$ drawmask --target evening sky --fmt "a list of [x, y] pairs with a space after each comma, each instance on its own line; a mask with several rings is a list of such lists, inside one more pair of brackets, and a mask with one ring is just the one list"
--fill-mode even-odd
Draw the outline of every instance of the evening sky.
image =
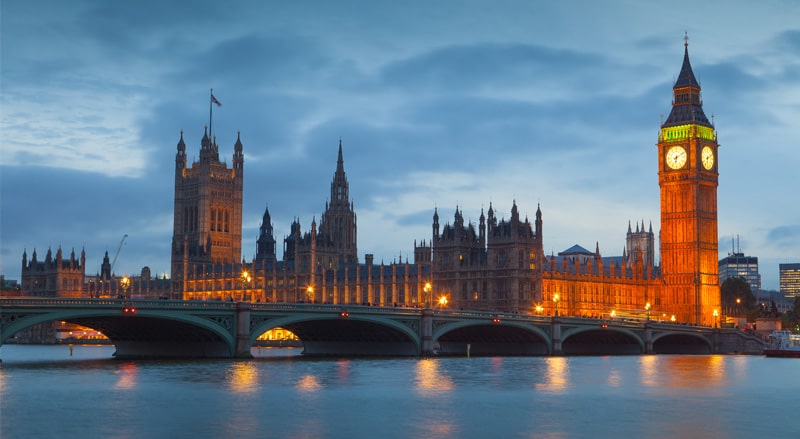
[[314, 217], [318, 222], [328, 199], [340, 136], [358, 224], [358, 258], [373, 252], [377, 263], [413, 259], [413, 241], [430, 240], [433, 209], [437, 206], [442, 224], [452, 221], [456, 205], [473, 224], [491, 204], [500, 217], [509, 218], [512, 202], [532, 220], [540, 203], [544, 222], [544, 249], [548, 255], [578, 244], [607, 256], [622, 254], [628, 224], [660, 227], [656, 144], [661, 120], [670, 112], [672, 85], [681, 67], [686, 32], [693, 70], [701, 84], [706, 115], [714, 120], [720, 143], [718, 195], [720, 258], [732, 251], [732, 238], [738, 235], [741, 252], [759, 257], [764, 288], [778, 289], [778, 263], [800, 261], [800, 206], [797, 195], [800, 147], [800, 2], [792, 1], [433, 1], [262, 1], [3, 1], [0, 6], [0, 127], [2, 131], [0, 177], [0, 274], [18, 280], [23, 250], [43, 258], [48, 248], [87, 253], [87, 274], [98, 273], [105, 251], [113, 258], [123, 234], [129, 235], [113, 271], [134, 276], [146, 265], [155, 273], [169, 273], [176, 144], [183, 129], [190, 163], [197, 159], [204, 126], [209, 124], [209, 89], [223, 105], [214, 108], [213, 127], [222, 157], [229, 165], [239, 131], [245, 154], [243, 258], [252, 259], [262, 215], [268, 205], [279, 244], [296, 217], [307, 232]]

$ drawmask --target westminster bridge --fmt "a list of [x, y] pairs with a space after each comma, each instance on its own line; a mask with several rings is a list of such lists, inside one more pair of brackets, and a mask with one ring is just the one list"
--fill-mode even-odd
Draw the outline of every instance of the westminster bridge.
[[158, 357], [251, 357], [250, 350], [259, 335], [270, 329], [283, 328], [292, 332], [302, 341], [305, 356], [360, 356], [507, 355], [530, 356], [565, 355], [699, 354], [724, 353], [761, 354], [763, 346], [762, 340], [738, 330], [692, 326], [646, 320], [555, 317], [524, 314], [392, 307], [324, 305], [315, 304], [103, 299], [28, 298], [0, 298], [0, 346], [20, 331], [38, 324], [55, 321], [64, 321], [100, 331], [115, 345], [117, 358]]

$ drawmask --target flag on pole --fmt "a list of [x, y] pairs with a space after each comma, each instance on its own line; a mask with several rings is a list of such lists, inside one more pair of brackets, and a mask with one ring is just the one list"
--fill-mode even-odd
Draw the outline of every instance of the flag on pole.
[[220, 106], [222, 105], [220, 101], [218, 101], [214, 96], [212, 92], [211, 97], [212, 104], [213, 103], [217, 105]]

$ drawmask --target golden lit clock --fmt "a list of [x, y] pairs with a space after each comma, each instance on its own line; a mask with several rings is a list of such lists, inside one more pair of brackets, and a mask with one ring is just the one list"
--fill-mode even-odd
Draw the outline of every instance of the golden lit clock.
[[701, 159], [703, 166], [706, 170], [711, 170], [714, 165], [714, 154], [713, 150], [709, 146], [705, 146], [702, 150], [701, 155]]
[[685, 164], [687, 160], [687, 152], [683, 147], [679, 146], [674, 146], [669, 148], [666, 154], [666, 162], [668, 166], [672, 169], [678, 169], [682, 168]]

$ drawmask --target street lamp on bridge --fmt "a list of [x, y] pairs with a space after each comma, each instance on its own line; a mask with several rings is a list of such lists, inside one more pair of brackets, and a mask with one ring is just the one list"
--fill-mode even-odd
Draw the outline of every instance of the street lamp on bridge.
[[249, 272], [247, 270], [243, 270], [241, 274], [242, 287], [243, 291], [242, 294], [242, 301], [246, 301], [247, 299], [247, 287], [248, 287], [251, 280], [251, 276]]
[[714, 327], [717, 328], [718, 326], [718, 319], [719, 313], [717, 309], [715, 309], [713, 310], [714, 322]]
[[121, 298], [128, 298], [127, 294], [127, 290], [130, 285], [130, 281], [129, 277], [125, 276], [120, 279], [120, 286], [122, 290], [122, 293]]
[[647, 302], [645, 305], [646, 315], [646, 319], [649, 323], [650, 317], [650, 312], [651, 306], [650, 302]]
[[448, 301], [447, 296], [445, 295], [443, 295], [439, 297], [438, 301], [439, 307], [440, 305], [440, 310], [445, 306], [447, 305]]
[[560, 299], [560, 296], [557, 292], [555, 295], [554, 293], [553, 299], [555, 306], [554, 316], [558, 317], [558, 307]]
[[431, 282], [426, 282], [423, 289], [425, 296], [424, 298], [427, 309], [431, 306], [432, 298], [432, 286]]

